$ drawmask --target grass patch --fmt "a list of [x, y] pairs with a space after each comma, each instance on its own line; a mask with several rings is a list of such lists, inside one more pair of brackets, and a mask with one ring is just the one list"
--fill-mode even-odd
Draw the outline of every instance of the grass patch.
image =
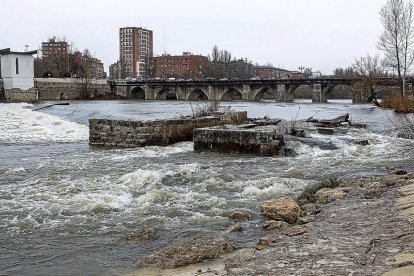
[[326, 179], [318, 183], [313, 185], [309, 185], [297, 198], [297, 202], [302, 203], [314, 203], [325, 204], [329, 202], [329, 198], [320, 198], [316, 196], [315, 197], [316, 192], [324, 188], [335, 188], [339, 186], [341, 182], [339, 178], [335, 176], [333, 176], [328, 179]]

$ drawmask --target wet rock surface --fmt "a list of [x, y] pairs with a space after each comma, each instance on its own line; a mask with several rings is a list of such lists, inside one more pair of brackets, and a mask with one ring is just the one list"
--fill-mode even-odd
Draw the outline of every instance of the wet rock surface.
[[158, 239], [158, 232], [156, 229], [150, 228], [142, 228], [144, 229], [140, 229], [132, 233], [127, 234], [125, 238], [127, 240], [147, 241], [149, 241]]
[[260, 208], [263, 215], [268, 218], [273, 220], [277, 220], [284, 221], [289, 223], [293, 223], [298, 222], [301, 211], [299, 206], [296, 201], [289, 197], [283, 197], [276, 200], [270, 200], [263, 202]]
[[235, 249], [234, 242], [220, 235], [202, 235], [202, 236], [191, 238], [176, 242], [161, 249], [157, 252], [139, 260], [137, 264], [143, 267], [148, 267], [152, 266], [158, 269], [177, 268], [177, 267], [184, 266], [201, 262], [205, 260], [211, 260], [216, 258]]
[[[371, 178], [350, 180], [343, 184], [347, 186], [345, 197], [341, 197], [323, 206], [318, 214], [316, 205], [312, 204], [302, 205], [302, 213], [317, 213], [313, 217], [302, 217], [311, 220], [303, 225], [294, 225], [286, 228], [267, 230], [256, 246], [257, 250], [253, 255], [251, 259], [240, 262], [231, 259], [226, 262], [225, 270], [228, 275], [384, 275], [413, 275], [412, 255], [414, 251], [414, 187], [413, 174], [380, 178]], [[373, 197], [372, 191], [378, 191]]]

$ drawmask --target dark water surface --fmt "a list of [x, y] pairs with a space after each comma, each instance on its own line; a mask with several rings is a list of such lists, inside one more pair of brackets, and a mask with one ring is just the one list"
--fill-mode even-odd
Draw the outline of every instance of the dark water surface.
[[[324, 149], [317, 144], [306, 144], [295, 141], [287, 142], [298, 151], [299, 157], [273, 157], [232, 156], [209, 153], [194, 153], [190, 141], [166, 147], [152, 147], [133, 149], [95, 149], [88, 146], [88, 117], [150, 120], [191, 114], [189, 102], [144, 102], [122, 101], [88, 102], [75, 101], [68, 106], [57, 106], [41, 111], [32, 111], [29, 104], [0, 104], [0, 275], [118, 275], [135, 269], [134, 261], [177, 238], [192, 236], [199, 233], [224, 230], [233, 223], [227, 217], [232, 211], [241, 210], [252, 215], [243, 234], [233, 234], [240, 246], [253, 245], [263, 222], [258, 207], [263, 200], [287, 194], [297, 194], [306, 186], [329, 176], [381, 175], [387, 172], [386, 167], [402, 167], [409, 170], [413, 168], [414, 142], [397, 138], [390, 123], [393, 113], [367, 105], [353, 105], [348, 101], [337, 101], [327, 104], [313, 104], [309, 102], [283, 103], [230, 103], [233, 109], [247, 110], [250, 117], [267, 116], [289, 120], [296, 117], [302, 119], [310, 117], [329, 118], [349, 113], [353, 121], [368, 124], [368, 129], [351, 129], [348, 133], [323, 136], [311, 132], [311, 139], [334, 145], [333, 149]], [[129, 241], [124, 236], [144, 227], [156, 227], [161, 238], [152, 242]], [[351, 138], [369, 139], [370, 145], [364, 147], [347, 142]]]

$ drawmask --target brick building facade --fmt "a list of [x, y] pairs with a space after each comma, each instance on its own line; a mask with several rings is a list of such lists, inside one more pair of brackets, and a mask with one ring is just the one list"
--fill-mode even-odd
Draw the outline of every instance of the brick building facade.
[[208, 58], [204, 56], [200, 55], [194, 55], [189, 52], [184, 52], [183, 55], [172, 56], [170, 55], [164, 55], [152, 58], [150, 64], [151, 72], [151, 76], [154, 77], [167, 78], [171, 77], [180, 78], [203, 78], [203, 66], [208, 62]]
[[254, 69], [254, 75], [261, 78], [262, 79], [281, 79], [292, 78], [292, 72], [288, 70], [269, 66], [255, 66]]

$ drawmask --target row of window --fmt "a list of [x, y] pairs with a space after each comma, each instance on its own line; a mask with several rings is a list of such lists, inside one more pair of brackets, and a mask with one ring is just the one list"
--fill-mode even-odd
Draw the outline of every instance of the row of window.
[[155, 59], [154, 62], [165, 63], [181, 62], [188, 62], [191, 60], [189, 59], [181, 59], [175, 60], [177, 59], [173, 59], [169, 60], [171, 59], [164, 60], [166, 59], [161, 60], [159, 59]]
[[189, 67], [189, 64], [160, 64], [158, 65], [156, 66], [158, 67]]

